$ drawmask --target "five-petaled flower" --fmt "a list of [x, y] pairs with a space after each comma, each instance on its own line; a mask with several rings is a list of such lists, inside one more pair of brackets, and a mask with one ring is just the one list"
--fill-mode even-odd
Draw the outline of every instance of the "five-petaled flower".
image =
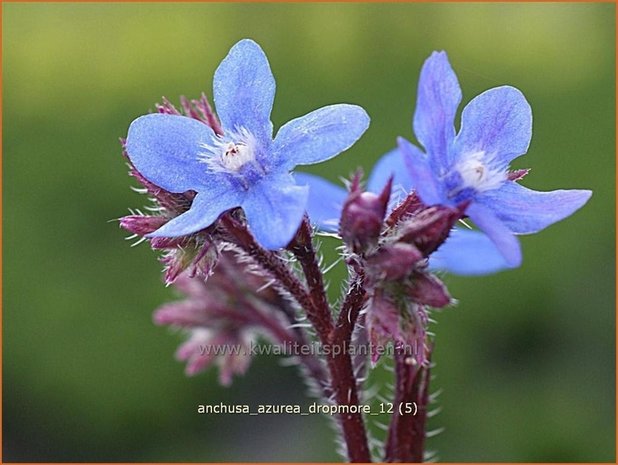
[[532, 132], [532, 116], [530, 107], [522, 93], [513, 87], [505, 86], [490, 89], [477, 96], [462, 111], [460, 132], [455, 134], [454, 119], [462, 97], [458, 81], [445, 52], [434, 52], [424, 64], [419, 81], [417, 103], [413, 123], [415, 135], [424, 148], [424, 152], [403, 138], [399, 138], [399, 146], [406, 159], [413, 185], [421, 199], [428, 205], [439, 204], [452, 206], [468, 201], [467, 215], [491, 238], [510, 265], [517, 266], [521, 261], [520, 245], [514, 234], [528, 234], [537, 232], [552, 224], [569, 216], [586, 203], [592, 193], [587, 190], [559, 190], [548, 192], [540, 192], [527, 189], [516, 182], [517, 173], [508, 173], [509, 162], [527, 152]]
[[290, 172], [295, 166], [322, 162], [349, 148], [362, 135], [369, 125], [369, 118], [363, 109], [354, 105], [341, 104], [324, 107], [289, 122], [280, 128], [273, 141], [273, 127], [270, 117], [275, 91], [275, 82], [265, 54], [255, 42], [245, 39], [234, 46], [215, 72], [213, 90], [216, 109], [222, 124], [223, 134], [217, 134], [206, 124], [184, 116], [164, 114], [150, 114], [137, 118], [130, 126], [125, 148], [133, 165], [146, 179], [170, 192], [179, 193], [191, 190], [197, 192], [190, 209], [153, 232], [148, 237], [176, 237], [190, 234], [208, 227], [225, 211], [238, 207], [243, 209], [249, 229], [264, 247], [275, 249], [285, 246], [295, 234], [304, 214], [307, 200], [307, 187], [297, 186]]

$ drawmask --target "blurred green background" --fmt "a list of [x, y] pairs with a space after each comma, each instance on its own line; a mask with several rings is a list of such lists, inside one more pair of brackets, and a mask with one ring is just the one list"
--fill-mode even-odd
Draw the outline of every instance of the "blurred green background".
[[[419, 67], [432, 50], [446, 49], [463, 87], [464, 102], [493, 85], [512, 84], [524, 91], [534, 110], [534, 137], [528, 154], [514, 166], [534, 168], [523, 183], [535, 189], [590, 188], [595, 193], [588, 205], [571, 218], [533, 237], [523, 237], [524, 267], [485, 278], [445, 278], [459, 305], [435, 315], [437, 339], [434, 389], [444, 389], [438, 400], [443, 412], [431, 420], [432, 428], [446, 428], [428, 443], [442, 461], [615, 461], [615, 249], [615, 130], [615, 5], [603, 4], [3, 4], [3, 150], [4, 184], [3, 417], [4, 461], [338, 461], [328, 420], [318, 416], [199, 416], [194, 412], [199, 403], [309, 403], [295, 369], [281, 367], [277, 357], [256, 359], [247, 375], [225, 390], [217, 385], [215, 371], [189, 379], [172, 355], [182, 336], [151, 324], [151, 310], [176, 296], [160, 282], [160, 265], [146, 245], [131, 249], [113, 220], [146, 201], [132, 191], [118, 142], [132, 119], [154, 108], [162, 96], [210, 94], [213, 71], [232, 45], [244, 36], [255, 39], [266, 51], [279, 86], [272, 118], [276, 128], [290, 119], [327, 104], [342, 102], [361, 104], [372, 117], [372, 125], [361, 141], [341, 157], [308, 170], [334, 180], [361, 165], [368, 171], [380, 155], [394, 146], [397, 135], [410, 136]], [[331, 262], [334, 241], [322, 246]], [[331, 275], [334, 291], [342, 275]]]

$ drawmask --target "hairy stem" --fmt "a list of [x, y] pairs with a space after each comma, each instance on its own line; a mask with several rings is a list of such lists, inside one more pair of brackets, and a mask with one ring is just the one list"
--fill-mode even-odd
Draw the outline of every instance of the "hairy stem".
[[[327, 365], [330, 378], [330, 390], [328, 398], [333, 398], [338, 405], [357, 405], [359, 401], [351, 359], [348, 351], [349, 339], [348, 331], [343, 332], [341, 337], [337, 337], [320, 269], [317, 262], [312, 242], [311, 226], [305, 217], [295, 237], [288, 246], [301, 265], [307, 283], [307, 287], [297, 278], [282, 258], [273, 252], [266, 250], [258, 244], [244, 225], [228, 214], [221, 217], [221, 224], [232, 238], [233, 242], [254, 258], [259, 265], [273, 276], [277, 281], [298, 303], [306, 313], [321, 343], [331, 349], [327, 356]], [[343, 414], [338, 416], [347, 448], [348, 455], [350, 462], [370, 462], [371, 458], [363, 419], [360, 414]], [[316, 367], [308, 367], [310, 372]]]
[[[352, 287], [345, 300], [337, 322], [337, 327], [334, 327], [323, 281], [322, 274], [317, 262], [311, 238], [311, 227], [307, 217], [305, 217], [294, 240], [290, 243], [289, 248], [299, 261], [306, 278], [313, 305], [313, 315], [308, 315], [322, 343], [330, 345], [332, 349], [327, 356], [327, 363], [331, 378], [331, 385], [334, 399], [337, 405], [359, 405], [359, 400], [352, 362], [348, 348], [349, 348], [352, 331], [362, 304], [358, 298], [350, 298], [350, 295], [357, 296], [361, 288], [357, 281]], [[370, 462], [371, 459], [363, 417], [360, 413], [338, 415], [346, 445], [348, 457], [351, 462]]]
[[[354, 348], [359, 349], [358, 345], [367, 344], [366, 332], [358, 333], [355, 341], [352, 341], [353, 332], [357, 322], [360, 318], [360, 325], [364, 324], [360, 313], [367, 299], [367, 294], [365, 290], [365, 279], [364, 272], [360, 271], [355, 276], [351, 278], [349, 288], [343, 301], [336, 325], [335, 332], [335, 339], [340, 340], [345, 347], [357, 346]], [[357, 388], [357, 391], [362, 389], [364, 380], [367, 357], [358, 349], [356, 356], [351, 357], [352, 367]]]
[[308, 286], [311, 303], [311, 308], [306, 308], [307, 314], [309, 319], [314, 326], [321, 342], [326, 345], [331, 342], [333, 330], [333, 323], [324, 285], [321, 271], [318, 265], [311, 239], [311, 227], [308, 218], [305, 216], [295, 237], [287, 247], [294, 255], [298, 259], [303, 271]]
[[228, 214], [221, 216], [221, 223], [232, 238], [234, 243], [243, 249], [245, 252], [256, 260], [260, 266], [273, 275], [277, 280], [292, 296], [304, 309], [311, 308], [313, 305], [310, 297], [305, 287], [298, 279], [281, 258], [277, 254], [265, 249], [257, 243], [251, 234], [244, 225]]
[[[418, 463], [423, 462], [426, 432], [427, 410], [429, 398], [430, 367], [413, 364], [413, 359], [402, 350], [396, 349], [395, 357], [396, 392], [394, 402], [395, 408], [389, 428], [386, 445], [385, 462], [399, 462]], [[409, 408], [413, 408], [415, 412], [409, 412]]]
[[[298, 279], [283, 260], [276, 254], [261, 247], [243, 224], [228, 214], [221, 217], [221, 223], [235, 244], [256, 260], [259, 265], [273, 276], [278, 282], [298, 303], [308, 314], [313, 307], [312, 300], [304, 285]], [[328, 375], [325, 371], [323, 366], [313, 353], [299, 357], [310, 375], [322, 390], [323, 394], [329, 398], [332, 394], [331, 384]], [[305, 332], [301, 328], [295, 327], [294, 331], [299, 345], [308, 345]], [[296, 323], [294, 314], [291, 309], [283, 308], [284, 315], [292, 325]]]
[[[332, 387], [337, 405], [359, 405], [359, 399], [352, 364], [349, 354], [328, 357], [328, 365], [332, 380]], [[366, 431], [362, 415], [358, 413], [340, 414], [339, 417], [347, 450], [348, 457], [350, 462], [363, 463], [371, 462], [371, 456], [368, 444]]]
[[366, 300], [366, 292], [364, 286], [365, 277], [363, 272], [360, 272], [351, 279], [351, 283], [345, 298], [341, 306], [341, 309], [337, 320], [335, 332], [336, 334], [336, 339], [349, 343], [351, 339], [352, 333], [361, 310]]

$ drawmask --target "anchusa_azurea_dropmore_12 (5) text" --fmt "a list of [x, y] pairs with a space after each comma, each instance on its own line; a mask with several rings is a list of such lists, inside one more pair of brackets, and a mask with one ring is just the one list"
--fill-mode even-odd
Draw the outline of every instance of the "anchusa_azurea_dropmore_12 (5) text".
[[[185, 298], [163, 305], [154, 312], [154, 323], [181, 329], [187, 337], [175, 356], [186, 363], [186, 375], [194, 375], [217, 365], [220, 384], [227, 385], [249, 368], [257, 340], [276, 346], [304, 348], [319, 344], [322, 350], [288, 350], [285, 355], [298, 364], [313, 396], [332, 408], [344, 459], [354, 462], [421, 462], [428, 458], [425, 445], [430, 396], [429, 386], [434, 336], [428, 332], [431, 311], [455, 304], [438, 273], [482, 275], [521, 266], [522, 256], [517, 235], [535, 233], [575, 212], [592, 196], [590, 190], [533, 191], [520, 184], [528, 169], [510, 170], [509, 162], [527, 152], [532, 133], [532, 111], [522, 92], [508, 85], [490, 89], [471, 100], [462, 111], [459, 132], [454, 123], [463, 94], [445, 52], [433, 52], [421, 69], [412, 127], [422, 149], [400, 136], [393, 149], [380, 158], [365, 182], [359, 170], [339, 186], [317, 176], [300, 172], [297, 167], [326, 161], [351, 147], [367, 130], [371, 119], [361, 106], [335, 103], [289, 121], [274, 133], [270, 117], [276, 86], [266, 55], [257, 43], [245, 38], [234, 45], [215, 71], [213, 85], [214, 112], [205, 94], [193, 101], [182, 97], [177, 107], [165, 98], [154, 112], [134, 119], [121, 143], [131, 174], [149, 199], [149, 206], [120, 219], [120, 226], [161, 253], [165, 283], [174, 286]], [[370, 440], [363, 410], [366, 377], [379, 361], [384, 360], [393, 367], [393, 406], [383, 441]], [[336, 305], [329, 302], [317, 247], [320, 234], [330, 234], [342, 242], [339, 251], [348, 276]]]

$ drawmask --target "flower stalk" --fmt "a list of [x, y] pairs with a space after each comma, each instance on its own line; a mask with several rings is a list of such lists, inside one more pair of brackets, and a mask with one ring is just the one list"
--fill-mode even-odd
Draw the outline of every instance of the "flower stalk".
[[309, 306], [305, 308], [308, 317], [315, 328], [321, 343], [328, 344], [332, 343], [333, 323], [332, 318], [321, 271], [318, 265], [312, 242], [312, 233], [310, 224], [308, 218], [305, 216], [295, 236], [287, 247], [298, 260], [302, 268], [307, 285], [310, 302]]
[[[308, 220], [305, 216], [296, 235], [287, 247], [299, 261], [309, 290], [309, 301], [303, 294], [301, 304], [312, 324], [318, 338], [323, 345], [328, 345], [332, 349], [326, 360], [330, 377], [331, 397], [337, 405], [359, 405], [359, 398], [351, 358], [347, 349], [350, 343], [351, 332], [363, 301], [357, 297], [361, 291], [359, 286], [354, 286], [348, 296], [356, 296], [345, 301], [341, 310], [337, 328], [334, 327], [321, 271], [318, 265], [312, 241], [312, 231]], [[349, 460], [353, 462], [370, 462], [371, 459], [364, 422], [361, 413], [351, 413], [338, 416]], [[271, 262], [262, 260], [269, 255], [261, 253], [254, 257], [272, 272]], [[276, 267], [277, 271], [286, 278], [289, 274]], [[286, 283], [293, 283], [293, 280], [285, 279]], [[294, 290], [294, 295], [299, 294]], [[256, 247], [250, 250], [256, 251]]]
[[[395, 351], [395, 372], [396, 380], [394, 404], [397, 408], [393, 412], [386, 442], [384, 459], [386, 462], [419, 463], [423, 462], [425, 451], [426, 427], [428, 412], [430, 373], [430, 365], [420, 365], [413, 363], [412, 359], [400, 349]], [[414, 414], [408, 412], [413, 408]]]

